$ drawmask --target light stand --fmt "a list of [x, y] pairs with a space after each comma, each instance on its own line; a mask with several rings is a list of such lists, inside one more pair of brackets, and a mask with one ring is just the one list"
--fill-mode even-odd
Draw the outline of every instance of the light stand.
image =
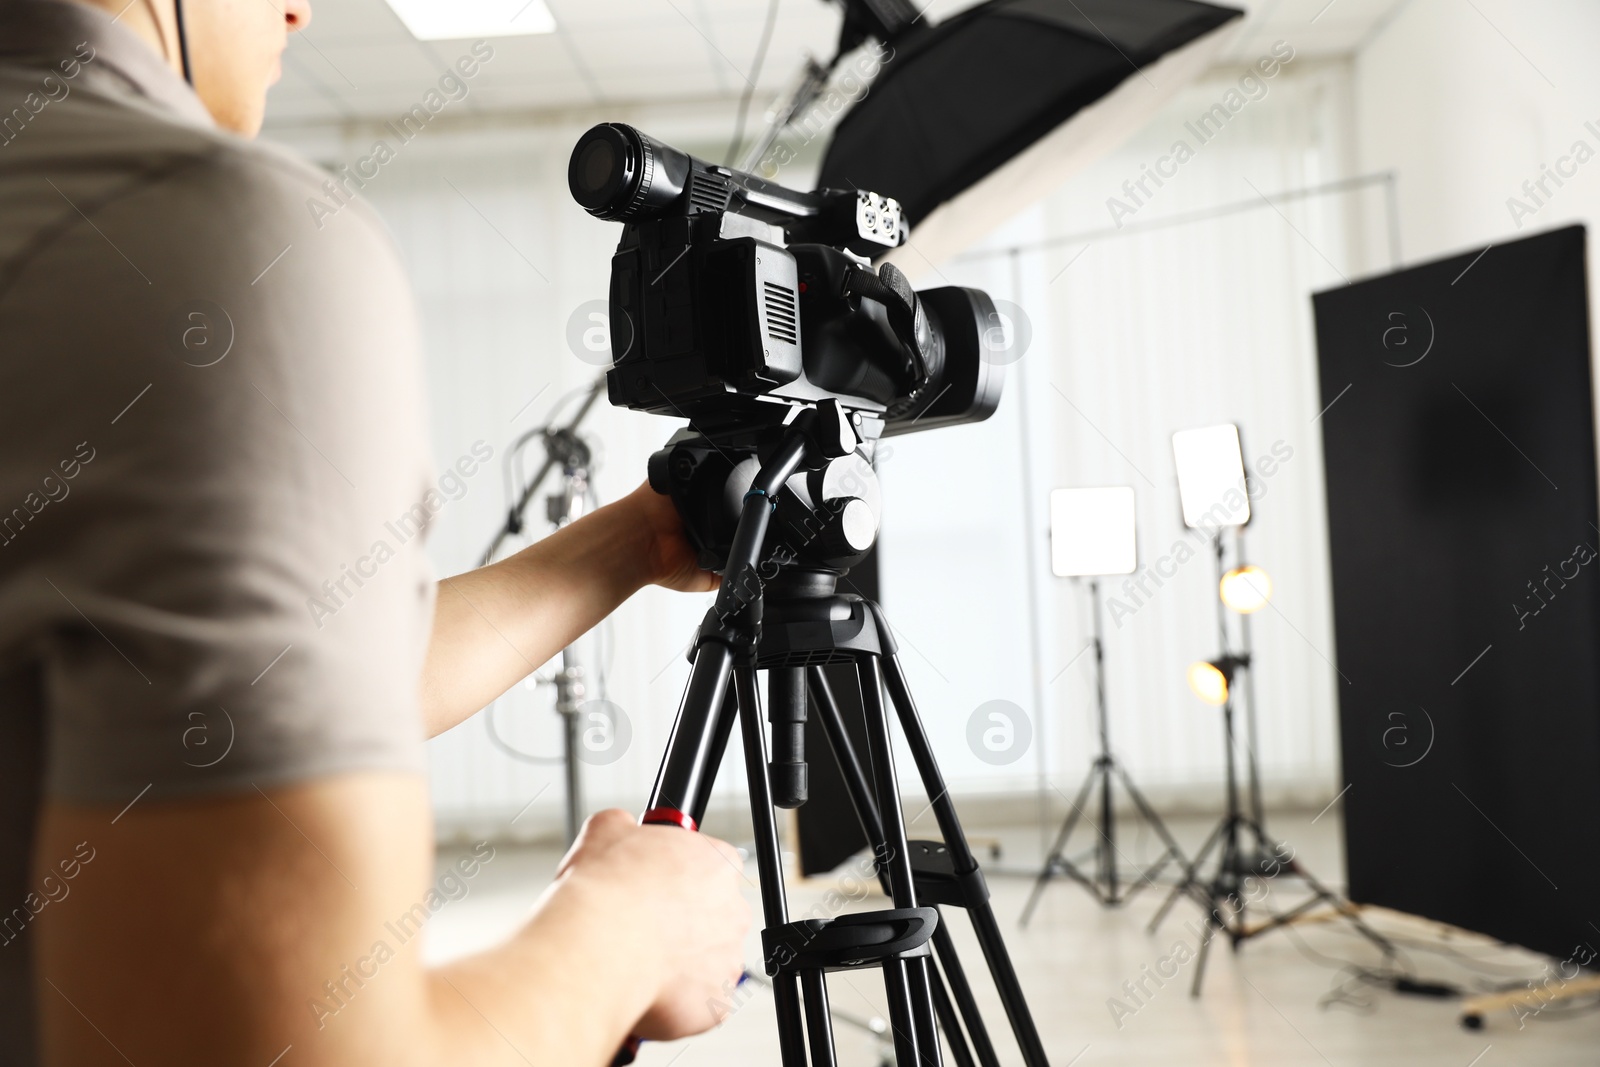
[[[1250, 657], [1227, 652], [1226, 610], [1219, 605], [1219, 622], [1224, 652], [1217, 660], [1192, 666], [1189, 677], [1198, 696], [1222, 709], [1224, 736], [1226, 812], [1187, 867], [1182, 881], [1172, 890], [1149, 924], [1150, 933], [1156, 930], [1179, 897], [1188, 896], [1205, 911], [1205, 930], [1198, 948], [1191, 995], [1199, 996], [1211, 941], [1216, 933], [1226, 934], [1236, 952], [1246, 940], [1301, 920], [1313, 909], [1325, 904], [1351, 923], [1388, 958], [1395, 954], [1395, 946], [1362, 919], [1356, 907], [1317, 880], [1295, 857], [1293, 851], [1268, 836], [1258, 814], [1243, 812], [1235, 760], [1234, 681], [1239, 670], [1250, 671]], [[1251, 920], [1253, 886], [1286, 874], [1303, 881], [1311, 892], [1305, 900], [1283, 913], [1268, 913], [1265, 919]], [[1259, 812], [1260, 799], [1259, 784], [1252, 760], [1250, 775], [1253, 808]], [[1218, 852], [1215, 869], [1208, 876], [1198, 873], [1214, 851]], [[1222, 555], [1220, 528], [1213, 539], [1220, 574]]]
[[[510, 453], [515, 456], [526, 443], [538, 436], [546, 456], [535, 477], [520, 489], [516, 500], [508, 511], [506, 521], [484, 554], [483, 564], [490, 564], [507, 537], [521, 533], [525, 527], [525, 511], [548, 476], [559, 468], [560, 486], [546, 498], [546, 518], [557, 530], [581, 517], [589, 505], [592, 450], [577, 430], [605, 388], [603, 375], [590, 386], [573, 417], [563, 427], [540, 427], [525, 434], [515, 442]], [[523, 762], [542, 764], [561, 762], [564, 766], [565, 804], [564, 832], [567, 846], [574, 844], [585, 815], [582, 775], [582, 709], [588, 697], [585, 668], [576, 645], [570, 645], [561, 652], [561, 666], [551, 680], [556, 690], [555, 709], [563, 723], [563, 752], [559, 758], [526, 753], [505, 742], [496, 731], [492, 705], [485, 718], [491, 741], [503, 752]]]
[[[1248, 774], [1251, 814], [1258, 825], [1264, 826], [1264, 808], [1260, 783], [1258, 735], [1254, 677], [1254, 671], [1247, 667], [1245, 671], [1244, 690], [1246, 713], [1246, 766]], [[1253, 643], [1251, 635], [1251, 611], [1239, 611], [1241, 657], [1249, 663], [1253, 654]], [[1243, 526], [1234, 528], [1236, 571], [1246, 570]], [[1219, 593], [1229, 572], [1224, 571], [1219, 537], [1215, 547]], [[1219, 608], [1219, 625], [1224, 651], [1227, 646], [1225, 615]], [[1220, 594], [1219, 603], [1226, 605]]]
[[[1096, 674], [1097, 716], [1100, 751], [1083, 782], [1037, 878], [1020, 920], [1025, 927], [1048, 882], [1057, 875], [1068, 877], [1084, 886], [1103, 906], [1118, 906], [1146, 886], [1152, 884], [1169, 862], [1186, 863], [1180, 847], [1110, 749], [1099, 588], [1098, 578], [1091, 578], [1089, 584], [1094, 622], [1093, 646]], [[1129, 882], [1119, 874], [1112, 780], [1120, 781], [1139, 813], [1166, 845], [1158, 859]], [[1088, 875], [1064, 851], [1080, 819], [1088, 820], [1083, 807], [1094, 791], [1099, 790], [1099, 821], [1094, 849], [1094, 872]]]
[[[1264, 833], [1264, 808], [1261, 791], [1258, 758], [1257, 722], [1252, 663], [1252, 650], [1248, 635], [1250, 612], [1240, 611], [1239, 616], [1243, 639], [1241, 652], [1235, 657], [1238, 672], [1243, 674], [1246, 733], [1244, 767], [1249, 799], [1250, 822], [1256, 829], [1253, 850], [1248, 859], [1258, 866], [1268, 855]], [[1232, 656], [1228, 623], [1228, 606], [1221, 592], [1227, 574], [1222, 539], [1223, 528], [1219, 527], [1212, 540], [1218, 596], [1217, 611], [1219, 646], [1223, 658]], [[1229, 724], [1228, 771], [1231, 776], [1235, 749]], [[1240, 553], [1243, 526], [1235, 527], [1236, 554]], [[1224, 708], [1225, 719], [1232, 713], [1232, 687], [1230, 678], [1229, 699]]]
[[[555, 711], [562, 717], [565, 788], [565, 821], [566, 843], [569, 847], [576, 841], [585, 813], [580, 754], [582, 750], [582, 723], [580, 710], [586, 698], [585, 672], [576, 645], [569, 645], [561, 652], [562, 666], [553, 678], [556, 691]], [[546, 498], [548, 520], [558, 529], [581, 517], [589, 501], [590, 449], [572, 430], [562, 430], [546, 439], [547, 451], [551, 458], [560, 460], [562, 467], [562, 487]]]
[[513, 444], [511, 454], [515, 455], [533, 437], [543, 436], [547, 446], [545, 460], [532, 480], [520, 488], [517, 499], [508, 510], [506, 520], [489, 545], [482, 558], [482, 564], [486, 565], [492, 562], [506, 538], [521, 533], [524, 528], [526, 510], [545, 479], [562, 461], [563, 449], [549, 447], [552, 441], [577, 440], [576, 431], [605, 389], [605, 378], [603, 374], [589, 387], [578, 409], [564, 427], [540, 427], [526, 433]]

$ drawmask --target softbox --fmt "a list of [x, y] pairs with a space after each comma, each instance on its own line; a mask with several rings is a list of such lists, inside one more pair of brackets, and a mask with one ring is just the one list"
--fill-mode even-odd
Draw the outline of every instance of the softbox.
[[901, 247], [885, 256], [912, 275], [959, 252], [1018, 212], [1046, 196], [1071, 175], [1118, 146], [1181, 88], [1211, 65], [1240, 10], [1190, 0], [989, 0], [935, 27], [898, 34], [891, 42], [894, 51], [864, 98], [839, 122], [822, 164], [818, 187], [866, 188], [898, 199], [913, 227], [914, 248]]

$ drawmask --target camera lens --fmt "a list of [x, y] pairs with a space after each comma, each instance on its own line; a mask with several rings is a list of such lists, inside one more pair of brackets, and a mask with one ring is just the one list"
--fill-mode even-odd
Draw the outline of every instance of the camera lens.
[[576, 144], [569, 166], [569, 188], [575, 200], [590, 213], [605, 218], [615, 217], [626, 208], [638, 183], [642, 154], [624, 131], [633, 132], [627, 128], [603, 123], [590, 129]]
[[613, 174], [620, 160], [614, 146], [606, 140], [597, 139], [584, 146], [578, 159], [576, 171], [582, 193], [592, 196], [601, 192], [613, 181]]
[[692, 166], [689, 156], [656, 143], [626, 124], [600, 124], [587, 131], [575, 146], [569, 164], [569, 189], [576, 202], [594, 216], [608, 220], [630, 221], [652, 217], [667, 210], [681, 196]]
[[947, 287], [919, 292], [934, 340], [927, 350], [929, 381], [914, 395], [906, 397], [890, 407], [885, 436], [946, 425], [953, 425], [984, 420], [998, 407], [1005, 367], [985, 358], [984, 333], [1000, 320], [991, 299], [981, 290], [958, 287]]

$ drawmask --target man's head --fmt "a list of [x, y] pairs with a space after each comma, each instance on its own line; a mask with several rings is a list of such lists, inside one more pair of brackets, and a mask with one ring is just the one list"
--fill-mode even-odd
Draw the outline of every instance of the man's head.
[[[302, 29], [311, 21], [310, 0], [183, 0], [182, 13], [195, 91], [221, 127], [249, 137], [257, 134], [263, 120], [266, 91], [281, 75], [281, 59], [288, 33]], [[108, 12], [144, 39], [181, 75], [183, 67], [173, 0], [77, 0]]]

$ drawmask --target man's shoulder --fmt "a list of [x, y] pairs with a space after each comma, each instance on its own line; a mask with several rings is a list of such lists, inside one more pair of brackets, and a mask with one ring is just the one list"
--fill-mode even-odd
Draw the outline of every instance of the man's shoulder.
[[390, 243], [386, 228], [371, 207], [334, 182], [329, 174], [284, 147], [173, 119], [158, 109], [82, 90], [47, 105], [8, 140], [0, 137], [0, 163], [8, 163], [9, 180], [0, 176], [0, 200], [6, 199], [3, 186], [34, 185], [34, 192], [50, 190], [40, 179], [48, 179], [72, 204], [114, 209], [118, 200], [134, 201], [175, 229], [179, 240], [186, 224], [212, 231], [226, 226], [237, 239], [324, 228], [329, 217], [337, 213], [347, 237]]
[[297, 226], [306, 222], [319, 231], [333, 214], [345, 215], [356, 227], [370, 235], [387, 239], [387, 230], [370, 204], [356, 196], [352, 187], [287, 148], [267, 141], [247, 140], [221, 131], [185, 130], [194, 140], [187, 150], [191, 153], [190, 173], [174, 175], [174, 192], [200, 192], [210, 205], [243, 214], [256, 225], [269, 213]]

